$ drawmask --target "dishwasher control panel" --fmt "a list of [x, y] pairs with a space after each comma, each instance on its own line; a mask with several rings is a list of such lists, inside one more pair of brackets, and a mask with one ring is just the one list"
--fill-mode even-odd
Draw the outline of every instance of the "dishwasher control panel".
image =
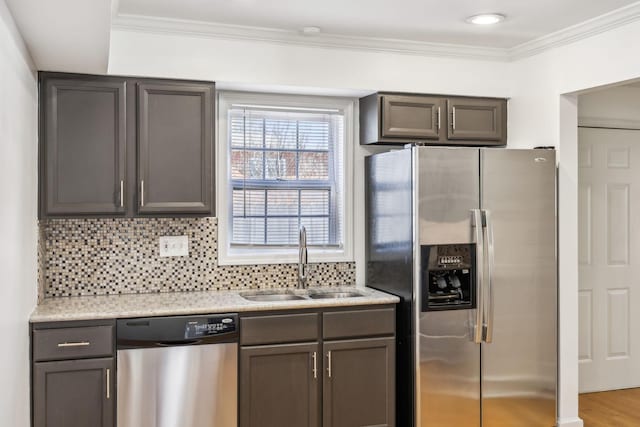
[[224, 313], [190, 316], [176, 316], [122, 319], [118, 319], [116, 323], [117, 350], [139, 348], [162, 347], [177, 345], [198, 345], [237, 342], [239, 334], [238, 313]]
[[205, 337], [234, 332], [237, 330], [237, 316], [233, 315], [227, 316], [217, 316], [188, 320], [185, 324], [185, 328], [184, 339], [192, 339]]

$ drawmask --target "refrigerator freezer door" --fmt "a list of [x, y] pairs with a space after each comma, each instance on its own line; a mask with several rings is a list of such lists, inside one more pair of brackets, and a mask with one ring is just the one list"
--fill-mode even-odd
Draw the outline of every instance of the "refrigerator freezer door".
[[[416, 304], [415, 308], [417, 329], [416, 350], [417, 365], [416, 370], [416, 425], [420, 427], [434, 427], [455, 426], [480, 427], [480, 346], [474, 343], [474, 330], [476, 310], [460, 310], [421, 312], [420, 273], [415, 275]], [[479, 207], [479, 150], [460, 148], [417, 148], [416, 175], [417, 199], [415, 203], [418, 236], [416, 251], [423, 245], [461, 243], [475, 243], [471, 211]], [[417, 264], [417, 273], [423, 268]], [[417, 263], [421, 257], [416, 256]]]
[[416, 374], [420, 390], [416, 404], [419, 409], [418, 427], [451, 427], [455, 426], [480, 427], [480, 346], [474, 343], [473, 328], [475, 319], [474, 314], [475, 310], [451, 310], [449, 311], [434, 311], [421, 313], [418, 338], [420, 364]]
[[416, 176], [418, 196], [417, 200], [418, 240], [420, 245], [467, 243], [473, 243], [472, 210], [479, 208], [479, 150], [470, 148], [443, 148], [422, 147], [416, 148], [417, 154]]
[[486, 233], [493, 229], [493, 267], [483, 269], [488, 276], [490, 270], [493, 277], [485, 277], [485, 307], [493, 309], [485, 312], [485, 333], [491, 337], [491, 343], [482, 343], [482, 427], [520, 426], [525, 427], [548, 427], [556, 424], [557, 319], [555, 151], [542, 150], [481, 150], [481, 208], [489, 212]]

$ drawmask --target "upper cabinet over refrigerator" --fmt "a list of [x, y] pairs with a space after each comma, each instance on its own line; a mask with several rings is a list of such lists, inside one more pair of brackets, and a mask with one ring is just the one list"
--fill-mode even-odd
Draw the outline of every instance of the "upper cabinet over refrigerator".
[[507, 137], [507, 100], [498, 98], [484, 98], [398, 93], [376, 93], [360, 99], [360, 144], [389, 144], [401, 145], [414, 142], [431, 145], [474, 146], [499, 146], [506, 145]]

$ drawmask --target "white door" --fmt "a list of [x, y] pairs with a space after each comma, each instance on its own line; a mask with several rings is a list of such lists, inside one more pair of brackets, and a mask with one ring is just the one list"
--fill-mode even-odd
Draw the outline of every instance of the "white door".
[[579, 331], [580, 392], [602, 391], [640, 386], [640, 130], [579, 128], [579, 308]]

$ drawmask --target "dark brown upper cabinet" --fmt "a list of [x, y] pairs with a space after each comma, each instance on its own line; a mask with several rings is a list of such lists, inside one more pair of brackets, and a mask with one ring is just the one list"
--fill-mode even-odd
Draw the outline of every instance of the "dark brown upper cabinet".
[[388, 144], [402, 145], [415, 142], [433, 145], [453, 145], [476, 146], [506, 145], [507, 107], [507, 99], [487, 98], [451, 97], [436, 95], [426, 95], [403, 93], [376, 93], [360, 99], [360, 144]]
[[447, 100], [447, 111], [450, 118], [447, 137], [451, 140], [473, 140], [502, 141], [506, 126], [506, 106], [504, 101], [500, 100], [465, 98], [453, 98]]
[[40, 158], [40, 217], [54, 217], [164, 215], [213, 215], [214, 185], [213, 173], [214, 83], [85, 75], [42, 72], [40, 76], [41, 97]]
[[138, 157], [139, 193], [138, 213], [210, 213], [212, 209], [213, 187], [212, 171], [213, 159], [213, 145], [212, 141], [213, 125], [213, 89], [211, 85], [201, 84], [176, 84], [138, 83], [138, 136], [139, 148]]
[[412, 138], [417, 137], [436, 140], [440, 138], [442, 103], [439, 98], [420, 96], [383, 95], [381, 100], [382, 104], [381, 134], [383, 138]]
[[41, 178], [45, 181], [41, 187], [41, 211], [46, 215], [74, 215], [90, 214], [121, 215], [125, 214], [126, 130], [126, 82], [122, 79], [101, 78], [97, 79], [47, 79], [41, 87], [41, 112], [42, 116], [41, 139], [41, 156], [43, 156]]

